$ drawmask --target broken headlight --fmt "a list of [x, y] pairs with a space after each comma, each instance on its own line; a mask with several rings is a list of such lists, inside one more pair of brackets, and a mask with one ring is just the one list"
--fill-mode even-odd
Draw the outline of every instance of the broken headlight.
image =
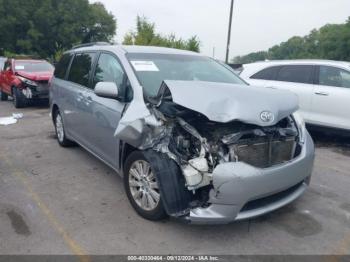
[[296, 112], [293, 114], [293, 118], [297, 126], [299, 134], [299, 140], [302, 144], [303, 143], [305, 142], [306, 130], [305, 122], [303, 118], [300, 114], [301, 113]]
[[18, 75], [18, 79], [19, 79], [25, 84], [31, 86], [37, 86], [37, 83], [33, 81], [23, 77], [19, 76]]

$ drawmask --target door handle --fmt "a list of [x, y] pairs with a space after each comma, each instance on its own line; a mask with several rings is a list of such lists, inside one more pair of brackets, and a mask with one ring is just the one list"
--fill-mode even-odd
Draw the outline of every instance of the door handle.
[[329, 96], [329, 93], [325, 92], [315, 92], [316, 95], [325, 96]]

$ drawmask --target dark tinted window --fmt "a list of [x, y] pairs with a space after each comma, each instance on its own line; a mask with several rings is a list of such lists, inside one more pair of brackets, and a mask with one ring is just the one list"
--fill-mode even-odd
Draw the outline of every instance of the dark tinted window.
[[121, 101], [127, 102], [131, 101], [132, 97], [132, 90], [131, 86], [123, 69], [120, 63], [117, 58], [109, 54], [102, 53], [99, 58], [96, 67], [93, 79], [93, 86], [95, 87], [98, 82], [113, 82], [117, 84], [119, 92], [118, 96], [123, 100]]
[[94, 61], [95, 53], [83, 53], [81, 54], [76, 54], [73, 60], [70, 70], [68, 78], [69, 81], [79, 84], [83, 86], [88, 87], [89, 85], [89, 77], [91, 72], [93, 61]]
[[11, 64], [9, 60], [7, 60], [4, 65], [4, 70], [7, 71], [11, 69]]
[[107, 54], [101, 54], [98, 61], [96, 68], [94, 77], [93, 82], [94, 80], [94, 86], [99, 82], [112, 82], [116, 83], [119, 88], [122, 87], [125, 75], [124, 71], [119, 62], [116, 58], [111, 55]]
[[304, 65], [292, 65], [288, 66], [284, 66], [279, 70], [278, 75], [276, 80], [279, 81], [291, 82], [302, 83], [312, 83], [313, 67], [314, 66]]
[[56, 66], [56, 68], [54, 74], [54, 75], [56, 78], [65, 79], [66, 73], [68, 69], [69, 64], [72, 56], [72, 54], [67, 54], [63, 55], [59, 62]]
[[276, 66], [274, 67], [270, 67], [258, 72], [259, 73], [254, 74], [251, 78], [252, 79], [271, 80], [275, 80], [277, 74], [281, 67], [280, 66]]
[[322, 85], [339, 87], [343, 87], [350, 88], [350, 72], [338, 68], [327, 66], [320, 66], [319, 80], [319, 84]]

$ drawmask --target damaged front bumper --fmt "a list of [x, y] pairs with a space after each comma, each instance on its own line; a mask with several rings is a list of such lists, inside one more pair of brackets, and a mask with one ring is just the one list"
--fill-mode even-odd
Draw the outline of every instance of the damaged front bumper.
[[22, 90], [23, 95], [28, 99], [48, 99], [49, 97], [49, 88], [47, 82], [46, 84], [42, 84], [40, 83], [36, 86], [30, 86], [28, 85], [23, 87]]
[[251, 166], [242, 162], [233, 162], [221, 164], [216, 167], [213, 173], [213, 188], [210, 192], [209, 199], [209, 206], [204, 208], [196, 208], [191, 210], [189, 215], [185, 216], [186, 221], [196, 224], [216, 224], [229, 223], [234, 221], [252, 218], [265, 214], [284, 206], [290, 203], [302, 195], [306, 189], [312, 172], [314, 156], [314, 145], [310, 136], [306, 131], [306, 138], [301, 152], [299, 156], [287, 163], [264, 169]]

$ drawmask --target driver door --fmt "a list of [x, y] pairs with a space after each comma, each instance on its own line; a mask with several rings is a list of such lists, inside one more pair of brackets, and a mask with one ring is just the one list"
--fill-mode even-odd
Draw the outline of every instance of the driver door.
[[[114, 135], [126, 104], [123, 91], [126, 87], [127, 79], [125, 72], [118, 58], [113, 54], [103, 52], [99, 56], [92, 76], [91, 91], [86, 93], [86, 100], [90, 101], [90, 105], [91, 109], [85, 123], [87, 130], [87, 134], [92, 151], [109, 164], [114, 167], [117, 168], [119, 160], [119, 141]], [[114, 82], [118, 86], [120, 97], [117, 99], [105, 98], [97, 96], [93, 91], [98, 82]]]
[[1, 78], [2, 89], [5, 93], [10, 94], [11, 94], [11, 84], [14, 80], [14, 74], [12, 70], [12, 67], [10, 59], [5, 62], [4, 69], [1, 74], [2, 80]]

